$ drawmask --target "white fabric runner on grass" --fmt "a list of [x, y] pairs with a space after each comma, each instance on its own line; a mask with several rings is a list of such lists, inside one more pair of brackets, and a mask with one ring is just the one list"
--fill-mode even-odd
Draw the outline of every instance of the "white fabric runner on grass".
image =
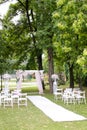
[[37, 107], [50, 118], [54, 121], [59, 121], [57, 122], [66, 121], [74, 121], [87, 120], [87, 118], [84, 117], [80, 115], [76, 114], [75, 113], [68, 110], [54, 103], [48, 99], [42, 96], [28, 96], [28, 99]]

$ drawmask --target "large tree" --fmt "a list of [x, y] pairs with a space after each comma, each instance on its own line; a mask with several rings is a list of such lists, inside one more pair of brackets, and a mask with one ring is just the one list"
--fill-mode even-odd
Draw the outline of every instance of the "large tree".
[[[33, 68], [31, 68], [31, 69], [39, 69], [39, 70], [43, 69], [42, 64], [42, 49], [39, 49], [38, 47], [37, 40], [35, 35], [36, 35], [37, 26], [36, 25], [36, 19], [34, 10], [33, 1], [25, 0], [27, 1], [17, 0], [17, 3], [13, 4], [10, 5], [8, 12], [5, 16], [3, 21], [3, 25], [5, 32], [6, 37], [7, 35], [7, 41], [10, 45], [13, 49], [14, 47], [14, 52], [16, 51], [17, 56], [19, 57], [19, 61], [24, 58], [25, 60], [26, 58], [24, 57], [26, 57], [29, 59], [27, 61], [28, 65], [27, 63], [27, 69], [30, 69], [30, 67], [29, 65], [31, 62], [31, 60], [33, 60], [34, 66], [32, 66]], [[14, 21], [15, 17], [19, 17], [20, 14], [20, 19], [16, 22], [14, 24]], [[7, 2], [10, 0], [4, 1], [6, 0], [2, 1], [3, 2]], [[27, 56], [26, 55], [29, 54], [28, 51], [29, 53], [30, 51], [30, 55]], [[35, 68], [34, 67], [36, 64], [36, 68]], [[20, 55], [20, 51], [22, 52]], [[20, 48], [17, 47], [20, 46]], [[15, 45], [14, 43], [15, 41]]]
[[[52, 41], [53, 33], [52, 26], [53, 28], [52, 19], [52, 13], [55, 9], [55, 1], [51, 0], [36, 0], [38, 1], [32, 0], [32, 1], [27, 0], [25, 1], [21, 0], [17, 0], [17, 3], [13, 5], [11, 5], [7, 14], [4, 19], [3, 26], [4, 26], [5, 34], [7, 37], [6, 41], [8, 42], [8, 48], [13, 52], [14, 56], [16, 56], [19, 62], [21, 62], [23, 58], [24, 60], [27, 59], [27, 69], [30, 69], [30, 63], [32, 62], [38, 64], [38, 69], [43, 69], [42, 64], [42, 56], [43, 50], [47, 50], [48, 56], [48, 63], [49, 76], [50, 90], [52, 93], [52, 83], [51, 76], [54, 72], [53, 59], [53, 46]], [[17, 14], [20, 14], [21, 18], [15, 25], [12, 20]], [[11, 51], [10, 54], [12, 54]], [[6, 2], [5, 0], [3, 1]], [[10, 0], [6, 0], [8, 1]], [[37, 63], [36, 62], [37, 60]], [[37, 70], [37, 67], [36, 68]]]
[[3, 78], [3, 74], [10, 70], [9, 65], [10, 65], [9, 60], [5, 57], [7, 57], [5, 54], [6, 49], [5, 42], [2, 37], [3, 37], [3, 32], [4, 31], [0, 30], [0, 75], [1, 81], [0, 79], [1, 83], [1, 91], [2, 89], [3, 85], [2, 87], [3, 83], [2, 85]]
[[41, 47], [45, 50], [47, 51], [48, 59], [48, 64], [47, 62], [48, 70], [49, 77], [50, 89], [51, 94], [53, 91], [53, 86], [51, 77], [54, 72], [54, 66], [53, 55], [54, 51], [53, 42], [53, 36], [54, 34], [53, 29], [52, 14], [54, 11], [56, 7], [56, 5], [55, 0], [54, 1], [52, 0], [38, 0], [37, 5], [37, 6], [36, 10], [37, 14], [36, 16], [39, 22], [37, 22], [37, 38], [40, 44], [39, 43], [39, 47]]
[[[77, 62], [78, 56], [82, 54], [85, 47], [86, 47], [87, 37], [86, 33], [87, 29], [87, 10], [87, 2], [86, 0], [82, 1], [76, 0], [57, 0], [56, 5], [57, 3], [57, 8], [55, 12], [53, 13], [53, 17], [55, 33], [56, 44], [58, 44], [58, 52], [57, 52], [60, 58], [61, 57], [62, 62], [67, 64], [69, 69], [70, 79], [70, 87], [74, 88], [74, 70], [76, 70], [76, 66], [77, 68], [77, 69], [81, 70], [78, 65], [78, 67], [77, 67]], [[79, 80], [80, 78], [80, 74], [81, 72], [79, 70]]]

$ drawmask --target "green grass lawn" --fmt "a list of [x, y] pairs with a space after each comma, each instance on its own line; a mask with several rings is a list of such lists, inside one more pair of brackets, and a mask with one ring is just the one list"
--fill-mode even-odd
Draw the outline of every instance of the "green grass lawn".
[[[0, 130], [87, 130], [87, 121], [81, 121], [65, 122], [55, 122], [53, 121], [49, 118], [41, 111], [37, 108], [28, 100], [28, 106], [26, 107], [22, 106], [18, 108], [16, 105], [12, 108], [8, 107], [9, 108], [5, 108], [1, 107], [0, 110]], [[43, 95], [52, 101], [62, 106], [67, 109], [84, 116], [87, 117], [87, 104], [77, 104], [73, 105], [73, 104], [66, 105], [60, 100], [54, 100], [53, 94], [50, 94], [49, 91], [46, 90]], [[23, 88], [22, 92], [30, 92], [30, 90], [35, 92], [39, 91], [37, 89], [37, 87], [32, 88], [34, 87], [28, 89], [28, 86], [27, 88]], [[87, 87], [86, 90], [87, 92]]]
[[[29, 101], [28, 100], [28, 105], [27, 107], [21, 106], [19, 109], [16, 105], [12, 108], [8, 107], [10, 108], [5, 108], [1, 107], [0, 110], [0, 130], [78, 130], [76, 129], [81, 130], [87, 130], [87, 121], [81, 121], [65, 122], [55, 122], [53, 121], [44, 114]], [[53, 95], [49, 94], [44, 94], [44, 96], [52, 100], [55, 102], [60, 105], [68, 109], [73, 111], [86, 117], [87, 117], [87, 105], [83, 104], [79, 105], [75, 104], [77, 105], [64, 105], [64, 103], [62, 101], [58, 100], [59, 101], [54, 101], [53, 97]]]

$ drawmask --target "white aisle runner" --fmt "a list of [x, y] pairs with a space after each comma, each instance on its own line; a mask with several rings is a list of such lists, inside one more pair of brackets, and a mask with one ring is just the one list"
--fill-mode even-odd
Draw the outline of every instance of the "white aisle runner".
[[74, 113], [58, 105], [54, 103], [48, 99], [42, 96], [28, 96], [28, 99], [37, 107], [42, 111], [50, 118], [54, 121], [60, 121], [58, 122], [65, 121], [75, 121], [86, 120], [87, 118], [84, 117], [80, 115]]

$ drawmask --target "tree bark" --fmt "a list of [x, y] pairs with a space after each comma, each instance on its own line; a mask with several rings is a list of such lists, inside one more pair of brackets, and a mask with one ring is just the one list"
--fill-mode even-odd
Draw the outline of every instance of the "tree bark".
[[69, 65], [69, 69], [70, 77], [70, 88], [74, 88], [74, 81], [73, 68], [73, 64], [71, 65]]
[[53, 58], [53, 48], [51, 47], [49, 47], [47, 51], [48, 51], [48, 68], [49, 82], [50, 88], [50, 92], [53, 93], [53, 83], [51, 77], [54, 72]]
[[79, 89], [80, 88], [82, 91], [82, 79], [80, 75], [78, 78]]
[[37, 49], [37, 51], [39, 51], [37, 54], [37, 58], [38, 70], [43, 70], [42, 61], [42, 50]]
[[2, 90], [2, 73], [1, 75], [1, 92]]
[[[42, 50], [40, 50], [39, 54], [37, 53], [38, 54], [37, 57], [38, 70], [43, 70], [42, 59]], [[44, 91], [45, 89], [44, 80], [42, 78], [42, 84]], [[39, 51], [39, 50], [38, 49], [38, 51]], [[40, 52], [41, 52], [41, 53], [40, 54]]]

